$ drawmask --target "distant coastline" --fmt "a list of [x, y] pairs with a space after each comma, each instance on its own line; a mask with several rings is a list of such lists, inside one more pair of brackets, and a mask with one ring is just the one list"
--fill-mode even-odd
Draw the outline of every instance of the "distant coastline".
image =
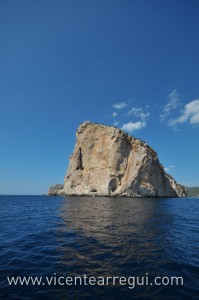
[[199, 187], [186, 187], [187, 191], [188, 198], [189, 197], [193, 197], [197, 198], [198, 197], [199, 199]]

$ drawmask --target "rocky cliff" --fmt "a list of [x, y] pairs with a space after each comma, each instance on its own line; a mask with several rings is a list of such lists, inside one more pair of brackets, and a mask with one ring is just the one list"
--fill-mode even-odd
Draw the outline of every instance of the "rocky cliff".
[[159, 161], [156, 152], [144, 142], [129, 135], [118, 128], [89, 122], [88, 121], [81, 124], [76, 134], [76, 143], [74, 151], [70, 159], [68, 170], [65, 177], [63, 189], [57, 189], [56, 195], [64, 195], [117, 196], [140, 197], [182, 197], [186, 196], [186, 191], [184, 187], [178, 184], [170, 175], [166, 174], [163, 167]]
[[60, 189], [62, 191], [64, 187], [64, 185], [62, 184], [56, 184], [52, 186], [51, 186], [48, 191], [48, 195], [51, 196], [57, 196], [55, 195], [59, 194]]

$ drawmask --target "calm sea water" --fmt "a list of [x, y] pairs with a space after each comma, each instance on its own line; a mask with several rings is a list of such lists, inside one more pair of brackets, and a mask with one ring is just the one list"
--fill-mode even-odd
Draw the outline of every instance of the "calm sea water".
[[[138, 299], [199, 299], [199, 199], [135, 199], [113, 198], [81, 198], [30, 196], [0, 196], [0, 299]], [[103, 276], [148, 276], [150, 282], [156, 276], [182, 276], [184, 282], [184, 286], [156, 286], [152, 285], [142, 286], [137, 286], [133, 289], [129, 289], [128, 285], [123, 286], [119, 285], [113, 286], [70, 286], [50, 285], [8, 286], [7, 276], [37, 276], [50, 277], [54, 276], [54, 280], [59, 276]]]

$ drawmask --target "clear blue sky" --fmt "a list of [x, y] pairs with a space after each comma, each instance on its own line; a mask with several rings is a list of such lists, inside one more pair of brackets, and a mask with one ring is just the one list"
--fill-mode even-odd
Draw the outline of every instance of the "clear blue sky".
[[199, 1], [189, 0], [86, 0], [82, 1], [70, 0], [29, 0], [1, 0], [0, 5], [0, 175], [0, 194], [40, 194], [46, 192], [51, 184], [62, 183], [68, 164], [68, 159], [73, 150], [76, 130], [81, 122], [88, 120], [109, 125], [116, 124], [136, 137], [143, 139], [157, 151], [160, 160], [168, 171], [178, 182], [190, 186], [199, 185], [199, 6]]

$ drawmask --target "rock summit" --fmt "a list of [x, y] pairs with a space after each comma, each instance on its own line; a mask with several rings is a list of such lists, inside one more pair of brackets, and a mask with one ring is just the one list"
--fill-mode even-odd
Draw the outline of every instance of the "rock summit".
[[81, 124], [76, 134], [76, 143], [73, 154], [71, 155], [68, 169], [64, 181], [64, 186], [60, 186], [51, 187], [49, 191], [50, 195], [90, 196], [115, 196], [138, 197], [186, 197], [186, 191], [184, 187], [176, 182], [170, 175], [166, 173], [154, 150], [144, 142], [129, 135], [120, 129], [112, 126], [107, 126], [87, 121]]

